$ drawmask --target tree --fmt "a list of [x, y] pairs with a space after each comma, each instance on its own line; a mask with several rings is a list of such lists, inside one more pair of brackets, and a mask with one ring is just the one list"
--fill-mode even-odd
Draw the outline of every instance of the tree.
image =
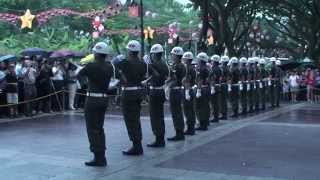
[[[226, 47], [228, 51], [230, 56], [235, 56], [240, 55], [244, 48], [247, 40], [249, 31], [257, 15], [258, 11], [258, 7], [260, 3], [260, 0], [198, 0], [191, 0], [195, 8], [200, 8], [202, 13], [203, 23], [201, 36], [200, 41], [202, 49], [205, 47], [204, 42], [207, 36], [207, 32], [208, 28], [213, 30], [216, 42], [215, 49], [215, 53], [222, 54]], [[211, 19], [208, 17], [212, 17]]]

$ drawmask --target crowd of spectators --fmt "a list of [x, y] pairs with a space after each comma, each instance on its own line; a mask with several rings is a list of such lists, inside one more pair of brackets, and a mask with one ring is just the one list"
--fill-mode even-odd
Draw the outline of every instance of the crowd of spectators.
[[6, 61], [0, 62], [0, 117], [7, 117], [32, 116], [36, 114], [56, 112], [64, 110], [73, 110], [77, 108], [81, 108], [84, 106], [85, 96], [80, 95], [76, 96], [76, 92], [83, 94], [85, 94], [86, 84], [86, 79], [77, 79], [76, 74], [77, 66], [67, 60], [62, 59], [56, 60], [49, 60], [44, 58], [34, 57], [24, 57], [16, 62], [10, 62]]

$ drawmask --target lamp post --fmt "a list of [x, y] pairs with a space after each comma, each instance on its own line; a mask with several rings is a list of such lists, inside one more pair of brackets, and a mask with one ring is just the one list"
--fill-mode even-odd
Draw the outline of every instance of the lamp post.
[[140, 26], [141, 30], [140, 28], [141, 32], [141, 57], [143, 57], [145, 52], [144, 49], [144, 19], [143, 15], [144, 17], [143, 8], [144, 10], [143, 5], [143, 0], [140, 0]]

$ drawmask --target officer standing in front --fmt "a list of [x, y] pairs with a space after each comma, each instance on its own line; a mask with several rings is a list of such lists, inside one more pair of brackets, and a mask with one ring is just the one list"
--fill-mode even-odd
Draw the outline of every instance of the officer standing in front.
[[266, 93], [268, 85], [268, 73], [266, 69], [265, 70], [265, 65], [266, 63], [265, 59], [260, 59], [260, 65], [259, 69], [260, 67], [261, 78], [261, 82], [260, 82], [262, 86], [261, 87], [260, 91], [261, 101], [261, 110], [265, 110], [266, 108]]
[[248, 63], [249, 63], [249, 67], [248, 69], [249, 73], [249, 77], [248, 94], [249, 109], [249, 113], [253, 113], [254, 111], [254, 106], [255, 100], [254, 102], [255, 94], [255, 71], [254, 64], [255, 62], [253, 58], [249, 58]]
[[209, 58], [207, 54], [203, 52], [202, 52], [197, 55], [198, 66], [197, 71], [197, 79], [196, 106], [196, 112], [198, 120], [200, 124], [195, 130], [206, 131], [208, 130], [210, 115], [210, 96], [209, 77], [210, 73], [206, 63], [207, 63]]
[[180, 47], [174, 47], [171, 52], [173, 63], [174, 64], [170, 67], [169, 78], [167, 81], [168, 85], [169, 83], [170, 91], [170, 100], [169, 98], [170, 104], [170, 108], [172, 116], [174, 126], [176, 133], [175, 137], [168, 138], [168, 141], [181, 141], [185, 140], [184, 131], [184, 127], [185, 127], [183, 114], [182, 109], [183, 98], [182, 85], [182, 81], [183, 79], [186, 75], [186, 69], [184, 65], [181, 61], [184, 53], [183, 49]]
[[106, 148], [105, 143], [105, 135], [103, 126], [104, 126], [105, 113], [107, 109], [108, 103], [108, 99], [107, 94], [109, 83], [113, 74], [113, 67], [110, 62], [111, 58], [111, 49], [105, 42], [100, 42], [95, 45], [93, 49], [95, 60], [94, 62], [87, 65], [79, 72], [78, 77], [88, 77], [88, 85], [89, 85], [85, 107], [85, 115], [87, 132], [90, 145], [90, 149], [94, 154], [94, 159], [89, 162], [85, 162], [85, 166], [106, 166], [107, 164], [105, 153]]
[[229, 58], [228, 56], [223, 56], [222, 58], [221, 56], [222, 68], [221, 85], [221, 102], [220, 106], [222, 115], [221, 119], [223, 120], [227, 120], [228, 104], [228, 84], [227, 84], [229, 80], [230, 75], [230, 71], [228, 66]]
[[255, 88], [256, 86], [255, 91], [255, 110], [257, 113], [260, 109], [260, 100], [261, 94], [260, 96], [261, 84], [260, 86], [261, 80], [261, 74], [259, 66], [259, 62], [260, 58], [256, 57], [254, 57], [255, 65], [254, 64], [255, 72]]
[[278, 60], [276, 62], [276, 107], [280, 107], [280, 102], [282, 87], [282, 80], [283, 72], [281, 68], [280, 69], [281, 62], [282, 61]]
[[241, 100], [242, 113], [241, 111], [242, 116], [247, 114], [248, 106], [248, 98], [247, 94], [248, 90], [247, 91], [248, 83], [248, 78], [249, 74], [247, 66], [247, 58], [243, 57], [241, 58], [240, 59], [240, 65], [241, 63], [240, 71], [240, 75], [241, 85], [240, 89], [241, 93], [240, 92]]
[[147, 65], [138, 58], [141, 47], [140, 42], [133, 40], [128, 43], [127, 47], [128, 53], [128, 59], [120, 62], [118, 66], [121, 79], [122, 91], [121, 102], [123, 114], [129, 137], [133, 144], [131, 148], [123, 152], [124, 155], [132, 156], [141, 155], [143, 154], [143, 150], [141, 142], [142, 140], [142, 132], [140, 119], [141, 103], [143, 99], [143, 94], [142, 83], [145, 79], [145, 76], [147, 72]]
[[232, 57], [231, 60], [231, 69], [230, 74], [231, 92], [231, 97], [230, 97], [233, 113], [234, 114], [230, 117], [236, 118], [238, 117], [239, 107], [239, 87], [240, 75], [240, 71], [238, 66], [239, 62], [238, 63], [238, 58], [234, 57]]
[[152, 143], [147, 145], [148, 147], [157, 148], [161, 147], [165, 147], [165, 131], [164, 110], [165, 94], [164, 89], [164, 85], [169, 73], [168, 67], [164, 61], [163, 62], [162, 57], [164, 50], [161, 44], [156, 44], [151, 47], [150, 55], [151, 53], [151, 64], [149, 67], [149, 71], [151, 76], [150, 81], [150, 90], [149, 95], [150, 99], [149, 104], [151, 125], [153, 133], [157, 139]]
[[220, 67], [219, 68], [220, 56], [218, 55], [213, 55], [211, 58], [213, 62], [213, 63], [210, 80], [211, 80], [211, 100], [213, 112], [212, 111], [213, 116], [213, 120], [210, 122], [217, 123], [219, 122], [220, 104], [221, 99], [220, 98], [220, 94], [221, 92], [220, 87], [220, 82], [222, 74], [222, 71]]
[[186, 118], [187, 130], [183, 133], [186, 135], [195, 135], [195, 128], [196, 118], [194, 106], [194, 94], [193, 86], [195, 85], [196, 77], [196, 71], [192, 63], [194, 57], [192, 52], [185, 52], [182, 58], [184, 61], [186, 68], [186, 75], [183, 81], [183, 85], [185, 90], [185, 97], [183, 103], [184, 114]]

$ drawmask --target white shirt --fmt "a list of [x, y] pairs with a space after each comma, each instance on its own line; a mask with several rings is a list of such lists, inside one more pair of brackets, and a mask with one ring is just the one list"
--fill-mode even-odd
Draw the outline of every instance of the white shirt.
[[52, 69], [52, 73], [54, 74], [52, 78], [50, 79], [55, 80], [64, 80], [63, 76], [63, 72], [58, 68], [57, 67], [53, 67]]
[[298, 75], [290, 75], [289, 79], [289, 83], [291, 87], [298, 87], [298, 83], [299, 77]]

